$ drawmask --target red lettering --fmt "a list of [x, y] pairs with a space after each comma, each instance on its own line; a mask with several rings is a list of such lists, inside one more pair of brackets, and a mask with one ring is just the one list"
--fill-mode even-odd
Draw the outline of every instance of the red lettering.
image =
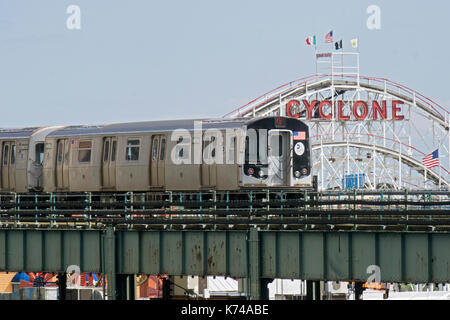
[[297, 100], [290, 100], [286, 105], [286, 114], [288, 117], [295, 118], [299, 118], [299, 113], [292, 114], [291, 110], [295, 105], [296, 107], [300, 106], [300, 102]]
[[350, 120], [350, 116], [349, 115], [345, 116], [343, 115], [343, 111], [342, 109], [343, 105], [343, 101], [339, 100], [338, 103], [338, 120]]
[[399, 100], [396, 100], [392, 101], [392, 119], [395, 120], [403, 120], [404, 118], [404, 116], [402, 115], [397, 115], [397, 112], [401, 111], [401, 108], [396, 106], [398, 105], [396, 104], [403, 104], [403, 102]]
[[[313, 112], [315, 108], [317, 108], [321, 119], [326, 120], [332, 119], [333, 115], [333, 106], [331, 101], [327, 100], [320, 101], [314, 100], [310, 102], [306, 99], [301, 101], [293, 99], [286, 104], [286, 116], [293, 118], [300, 118], [300, 111], [299, 111], [302, 101], [308, 113], [307, 118], [310, 121], [313, 117]], [[383, 120], [387, 119], [387, 104], [386, 100], [382, 100], [380, 105], [379, 101], [371, 101], [372, 105], [373, 120]], [[371, 102], [366, 102], [358, 99], [353, 106], [353, 115], [356, 120], [365, 120], [369, 113], [369, 109], [368, 104]], [[400, 100], [394, 100], [392, 103], [392, 120], [402, 120], [406, 117], [400, 113], [402, 109], [400, 105], [405, 104]], [[352, 116], [344, 114], [344, 101], [340, 100], [337, 103], [337, 110], [338, 120], [343, 121], [350, 120]], [[325, 114], [325, 106], [329, 106], [329, 112]]]
[[330, 105], [328, 106], [332, 107], [332, 103], [330, 101], [326, 100], [321, 102], [320, 101], [319, 108], [319, 114], [321, 118], [326, 120], [331, 119], [332, 115], [331, 109], [329, 113], [329, 114], [325, 116], [323, 113], [323, 106], [326, 105]]
[[[366, 117], [368, 113], [368, 106], [366, 102], [362, 101], [358, 100], [360, 101], [356, 101], [353, 107], [353, 113], [356, 119], [359, 120], [364, 120]], [[358, 106], [361, 105], [363, 106], [363, 112], [360, 116], [358, 113]]]
[[377, 101], [373, 101], [372, 103], [373, 109], [373, 119], [376, 120], [377, 120], [377, 112], [381, 117], [382, 119], [386, 119], [387, 117], [387, 111], [386, 102], [384, 99], [382, 102], [382, 109], [380, 106], [378, 102]]
[[311, 106], [307, 100], [303, 100], [303, 102], [306, 108], [307, 108], [308, 114], [308, 120], [311, 120], [312, 118], [312, 112], [314, 108], [318, 101], [316, 100], [312, 101], [312, 102]]

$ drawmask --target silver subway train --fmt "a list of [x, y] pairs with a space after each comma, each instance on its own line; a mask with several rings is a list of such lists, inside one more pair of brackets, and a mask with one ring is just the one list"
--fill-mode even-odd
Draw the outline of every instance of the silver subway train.
[[61, 126], [0, 130], [1, 192], [87, 192], [191, 190], [238, 190], [246, 188], [290, 187], [313, 188], [311, 172], [311, 152], [308, 126], [300, 120], [286, 117], [263, 117], [261, 118], [224, 120], [220, 119], [153, 121], [111, 124], [96, 126]]

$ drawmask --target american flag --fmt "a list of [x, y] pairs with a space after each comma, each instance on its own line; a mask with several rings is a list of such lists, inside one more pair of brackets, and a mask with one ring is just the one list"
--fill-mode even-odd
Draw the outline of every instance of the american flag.
[[332, 43], [333, 41], [333, 37], [332, 39], [333, 33], [333, 31], [330, 31], [330, 32], [326, 34], [325, 41], [327, 43]]
[[438, 166], [439, 164], [439, 156], [438, 149], [435, 150], [435, 151], [429, 154], [425, 157], [424, 157], [422, 161], [425, 166], [427, 169]]
[[305, 140], [306, 137], [305, 132], [306, 131], [295, 131], [294, 130], [293, 135], [294, 140]]

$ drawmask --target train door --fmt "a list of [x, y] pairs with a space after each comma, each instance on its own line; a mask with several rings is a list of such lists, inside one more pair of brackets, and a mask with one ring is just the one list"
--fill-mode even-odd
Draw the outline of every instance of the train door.
[[289, 131], [274, 130], [270, 130], [268, 138], [268, 184], [273, 186], [276, 185], [285, 186], [289, 184], [288, 177], [289, 179], [290, 165], [290, 152], [291, 154], [290, 142], [291, 140]]
[[151, 168], [150, 177], [152, 186], [165, 186], [165, 165], [166, 143], [166, 139], [164, 135], [152, 135], [151, 154], [151, 165], [150, 163]]
[[202, 154], [201, 177], [202, 187], [216, 187], [216, 182], [217, 170], [216, 159], [217, 147], [215, 143], [215, 136], [208, 137], [204, 137], [203, 141]]
[[2, 185], [4, 190], [13, 190], [15, 187], [15, 166], [16, 146], [15, 142], [4, 142], [3, 145], [2, 169]]
[[69, 143], [68, 139], [60, 139], [57, 143], [56, 171], [56, 184], [57, 188], [68, 188], [69, 186]]
[[106, 137], [103, 139], [103, 143], [102, 174], [102, 186], [107, 187], [114, 187], [116, 183], [116, 159], [117, 141], [117, 137]]

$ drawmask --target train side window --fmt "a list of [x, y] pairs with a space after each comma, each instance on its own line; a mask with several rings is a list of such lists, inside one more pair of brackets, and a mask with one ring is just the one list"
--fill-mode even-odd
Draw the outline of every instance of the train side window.
[[[211, 157], [214, 158], [215, 158], [216, 154], [216, 148], [213, 148], [211, 152]], [[209, 143], [213, 143], [215, 140], [215, 136], [211, 136], [211, 140], [210, 140], [211, 142]]]
[[13, 164], [15, 163], [15, 157], [16, 149], [16, 145], [12, 145], [11, 148], [11, 159], [10, 163]]
[[9, 145], [5, 144], [7, 145], [4, 145], [3, 160], [3, 165], [8, 165], [9, 151]]
[[80, 141], [78, 151], [78, 161], [82, 163], [89, 162], [90, 162], [91, 156], [92, 141]]
[[165, 154], [166, 139], [164, 138], [162, 139], [161, 140], [161, 147], [160, 156], [160, 160], [164, 160]]
[[37, 164], [41, 164], [43, 163], [44, 155], [44, 143], [37, 143], [35, 146], [35, 162], [39, 163]]
[[113, 140], [112, 145], [111, 158], [111, 162], [114, 162], [115, 160], [116, 155], [117, 141], [115, 140]]
[[109, 140], [105, 140], [104, 145], [104, 157], [103, 161], [106, 162], [107, 162], [109, 158], [109, 154], [110, 144]]
[[135, 161], [139, 160], [139, 156], [140, 140], [136, 139], [137, 140], [127, 140], [126, 155], [126, 160], [131, 161]]
[[[178, 157], [179, 159], [183, 159], [184, 153], [184, 148], [182, 147], [176, 147], [179, 149], [178, 153]], [[183, 137], [181, 135], [177, 141], [177, 145], [181, 143], [183, 141]]]
[[248, 163], [249, 163], [249, 143], [250, 137], [248, 136], [246, 136], [245, 141], [245, 162]]
[[62, 162], [63, 154], [63, 143], [64, 142], [60, 141], [57, 146], [57, 162]]
[[232, 164], [235, 164], [235, 157], [236, 141], [236, 137], [233, 137], [231, 140], [231, 142], [228, 151], [229, 152], [228, 155], [227, 163], [231, 162], [232, 160]]
[[152, 156], [152, 160], [157, 160], [158, 150], [158, 139], [154, 138], [153, 141]]

